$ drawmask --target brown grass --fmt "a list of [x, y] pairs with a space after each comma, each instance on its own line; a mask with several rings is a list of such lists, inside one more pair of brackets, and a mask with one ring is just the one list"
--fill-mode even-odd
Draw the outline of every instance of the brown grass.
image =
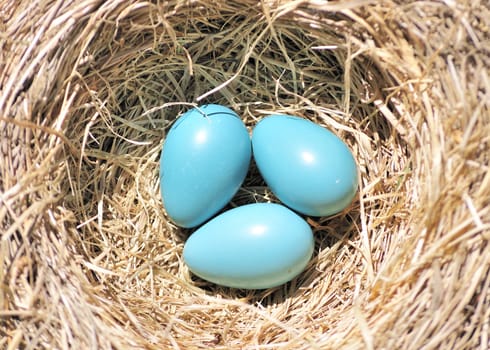
[[[316, 1], [218, 1], [36, 0], [32, 1], [0, 0], [0, 348], [87, 348], [348, 349], [487, 349], [490, 345], [490, 10], [486, 1]], [[158, 161], [166, 130], [176, 117], [195, 103], [218, 102], [236, 110], [250, 129], [262, 116], [279, 111], [306, 117], [336, 132], [352, 148], [361, 170], [360, 193], [350, 209], [332, 218], [309, 218], [316, 234], [316, 254], [305, 272], [290, 283], [270, 290], [244, 291], [215, 286], [190, 275], [180, 256], [188, 232], [168, 222], [159, 194]], [[274, 201], [254, 166], [231, 206], [258, 201]]]

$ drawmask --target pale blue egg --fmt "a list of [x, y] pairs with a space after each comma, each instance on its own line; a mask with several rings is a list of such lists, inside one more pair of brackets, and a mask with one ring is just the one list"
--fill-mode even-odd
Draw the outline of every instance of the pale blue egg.
[[350, 150], [342, 140], [330, 131], [310, 121], [296, 117], [284, 115], [275, 115], [262, 119], [254, 128], [252, 138], [252, 145], [254, 157], [260, 172], [273, 193], [285, 204], [291, 208], [303, 214], [314, 216], [326, 216], [342, 211], [351, 203], [357, 191], [358, 183], [358, 175], [356, 162]]
[[251, 145], [249, 133], [242, 121], [235, 112], [226, 107], [213, 104], [208, 104], [188, 111], [177, 120], [168, 133], [163, 148], [160, 161], [160, 180], [162, 199], [168, 216], [179, 226], [188, 228], [200, 225], [214, 215], [230, 201], [241, 185], [247, 173], [251, 157]]
[[185, 244], [183, 254], [185, 262], [193, 273], [200, 277], [216, 284], [231, 287], [247, 289], [261, 289], [274, 287], [289, 281], [303, 271], [311, 258], [314, 248], [314, 238], [310, 226], [299, 216], [289, 209], [279, 204], [263, 203], [255, 203], [246, 205], [229, 210], [211, 220], [192, 234]]

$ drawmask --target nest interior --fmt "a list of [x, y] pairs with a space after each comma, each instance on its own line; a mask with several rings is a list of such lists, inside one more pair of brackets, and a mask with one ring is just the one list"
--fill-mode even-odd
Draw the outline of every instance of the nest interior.
[[[0, 1], [0, 174], [0, 258], [0, 343], [7, 348], [250, 348], [483, 349], [490, 345], [490, 146], [489, 82], [490, 12], [484, 1], [420, 1], [406, 2], [353, 0], [337, 2], [309, 1], [54, 1]], [[359, 194], [349, 208], [333, 217], [307, 218], [315, 233], [315, 255], [305, 271], [287, 284], [268, 290], [239, 290], [217, 286], [191, 275], [181, 258], [182, 248], [191, 231], [177, 228], [167, 217], [160, 198], [158, 164], [166, 130], [181, 113], [203, 102], [227, 105], [241, 116], [249, 130], [266, 114], [285, 113], [304, 117], [335, 132], [350, 146], [358, 163], [361, 176]], [[242, 187], [227, 208], [259, 201], [276, 201], [253, 165]]]

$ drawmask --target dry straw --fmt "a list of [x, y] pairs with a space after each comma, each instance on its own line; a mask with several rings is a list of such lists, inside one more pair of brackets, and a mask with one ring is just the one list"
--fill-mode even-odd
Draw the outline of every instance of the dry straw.
[[[490, 345], [490, 76], [490, 12], [487, 1], [363, 1], [240, 1], [4, 0], [0, 1], [0, 348], [145, 349], [487, 349]], [[236, 110], [250, 129], [266, 114], [281, 112], [302, 116], [336, 132], [352, 148], [361, 169], [360, 193], [349, 209], [333, 218], [308, 218], [315, 231], [316, 250], [307, 270], [290, 283], [270, 290], [244, 291], [215, 286], [190, 275], [180, 256], [188, 232], [175, 227], [166, 217], [159, 194], [158, 161], [165, 134], [173, 120], [195, 103], [218, 102]], [[259, 201], [275, 201], [253, 167], [244, 185], [230, 206]]]

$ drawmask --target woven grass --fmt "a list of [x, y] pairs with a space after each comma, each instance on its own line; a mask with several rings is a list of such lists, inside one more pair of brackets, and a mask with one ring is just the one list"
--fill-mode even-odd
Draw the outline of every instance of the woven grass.
[[[99, 349], [210, 349], [486, 349], [490, 347], [490, 12], [487, 1], [300, 1], [220, 1], [36, 0], [32, 1], [0, 0], [0, 348]], [[361, 171], [360, 192], [350, 208], [331, 218], [307, 218], [315, 231], [316, 245], [314, 256], [306, 271], [289, 283], [271, 290], [247, 291], [216, 286], [191, 275], [182, 260], [182, 247], [190, 231], [177, 228], [167, 219], [159, 193], [158, 161], [166, 130], [179, 115], [197, 103], [225, 104], [239, 113], [250, 130], [261, 117], [279, 112], [305, 117], [337, 133], [352, 149]], [[229, 207], [257, 201], [275, 201], [253, 165], [243, 186]]]

